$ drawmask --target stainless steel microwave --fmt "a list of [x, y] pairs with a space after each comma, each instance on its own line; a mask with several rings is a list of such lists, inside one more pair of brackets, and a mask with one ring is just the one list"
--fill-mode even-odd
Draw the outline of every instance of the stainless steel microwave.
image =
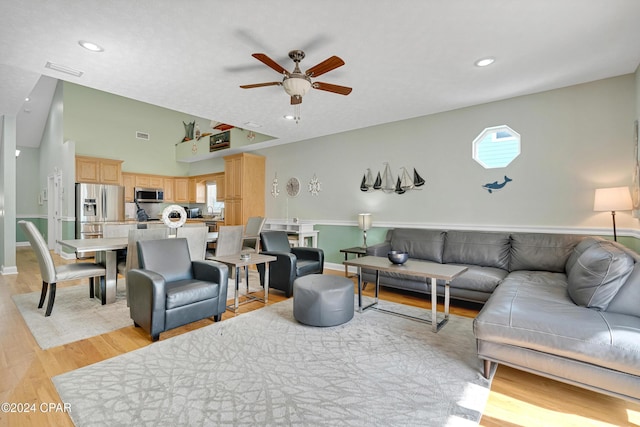
[[164, 194], [163, 189], [141, 188], [135, 187], [135, 201], [139, 202], [154, 203], [159, 203], [164, 201]]

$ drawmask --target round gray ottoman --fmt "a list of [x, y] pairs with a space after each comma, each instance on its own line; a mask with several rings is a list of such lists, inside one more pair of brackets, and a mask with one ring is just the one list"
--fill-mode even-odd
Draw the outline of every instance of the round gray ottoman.
[[347, 322], [353, 318], [354, 312], [354, 284], [349, 278], [331, 275], [312, 274], [298, 278], [293, 283], [293, 310], [294, 318], [303, 324], [323, 327], [340, 325]]

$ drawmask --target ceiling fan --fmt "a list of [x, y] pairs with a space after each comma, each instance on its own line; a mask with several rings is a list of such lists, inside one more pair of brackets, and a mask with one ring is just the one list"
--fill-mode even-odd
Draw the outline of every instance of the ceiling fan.
[[261, 53], [254, 53], [252, 56], [277, 72], [284, 75], [282, 82], [270, 82], [245, 85], [240, 85], [241, 88], [246, 89], [269, 86], [283, 86], [285, 91], [291, 98], [291, 105], [297, 105], [302, 103], [302, 98], [311, 88], [335, 93], [343, 95], [347, 95], [352, 92], [352, 88], [328, 83], [318, 82], [312, 82], [312, 79], [335, 69], [345, 64], [343, 60], [337, 56], [333, 56], [310, 68], [303, 73], [299, 67], [299, 63], [305, 57], [305, 53], [301, 50], [291, 50], [288, 55], [294, 61], [295, 65], [293, 72], [288, 71], [265, 54]]

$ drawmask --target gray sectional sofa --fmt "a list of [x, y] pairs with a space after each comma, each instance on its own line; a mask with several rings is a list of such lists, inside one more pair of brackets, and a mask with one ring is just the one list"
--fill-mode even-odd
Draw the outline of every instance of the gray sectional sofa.
[[[485, 361], [485, 375], [489, 376], [493, 363], [499, 363], [636, 402], [640, 402], [640, 256], [622, 245], [599, 238], [578, 235], [414, 229], [395, 229], [389, 231], [385, 242], [368, 247], [368, 255], [386, 256], [388, 250], [406, 250], [411, 258], [468, 266], [468, 271], [452, 281], [450, 285], [451, 298], [485, 303], [474, 322], [478, 356]], [[392, 273], [380, 272], [380, 285], [427, 293], [431, 291], [425, 279]], [[363, 271], [363, 281], [372, 283], [376, 276], [370, 271]], [[445, 284], [438, 284], [438, 293], [443, 294]]]

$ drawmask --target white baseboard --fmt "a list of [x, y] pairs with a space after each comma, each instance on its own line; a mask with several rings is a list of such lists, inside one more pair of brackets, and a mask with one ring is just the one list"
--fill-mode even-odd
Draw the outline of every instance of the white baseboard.
[[18, 274], [18, 271], [16, 266], [4, 266], [4, 265], [0, 267], [0, 275], [11, 275]]

